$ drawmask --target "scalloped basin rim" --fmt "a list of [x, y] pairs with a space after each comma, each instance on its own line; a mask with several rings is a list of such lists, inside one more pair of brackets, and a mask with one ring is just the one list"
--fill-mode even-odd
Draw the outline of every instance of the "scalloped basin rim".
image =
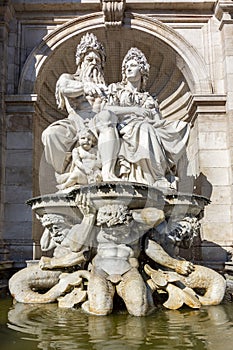
[[103, 201], [107, 203], [112, 201], [116, 202], [123, 201], [130, 201], [135, 203], [138, 201], [159, 203], [165, 205], [175, 205], [176, 203], [185, 201], [191, 205], [201, 205], [203, 208], [211, 202], [207, 197], [190, 193], [184, 193], [171, 189], [157, 188], [143, 184], [124, 182], [105, 182], [98, 184], [94, 184], [82, 186], [77, 186], [71, 189], [71, 191], [66, 193], [60, 193], [48, 194], [32, 198], [26, 201], [27, 204], [33, 207], [44, 203], [53, 202], [60, 202], [72, 204], [75, 200], [78, 194], [90, 194], [90, 198], [92, 202]]

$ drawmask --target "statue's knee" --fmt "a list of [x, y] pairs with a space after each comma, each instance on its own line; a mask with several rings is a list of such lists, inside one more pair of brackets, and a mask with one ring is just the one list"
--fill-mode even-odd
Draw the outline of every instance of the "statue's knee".
[[118, 120], [117, 121], [117, 117], [113, 112], [106, 110], [104, 110], [102, 111], [96, 115], [97, 121], [100, 127], [109, 127], [114, 126], [116, 125]]
[[41, 140], [42, 138], [42, 142], [44, 145], [47, 144], [48, 141], [54, 138], [54, 135], [57, 133], [53, 131], [55, 130], [50, 127], [47, 127], [42, 133]]

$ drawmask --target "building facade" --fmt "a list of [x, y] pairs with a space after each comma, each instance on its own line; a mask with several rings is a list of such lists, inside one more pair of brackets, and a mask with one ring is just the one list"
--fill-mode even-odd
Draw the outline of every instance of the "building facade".
[[75, 73], [75, 50], [83, 34], [92, 31], [105, 46], [107, 57], [105, 75], [107, 83], [119, 81], [121, 76], [121, 62], [128, 49], [133, 46], [143, 50], [151, 66], [148, 87], [149, 92], [157, 95], [163, 117], [169, 120], [184, 120], [190, 122], [192, 126], [186, 157], [180, 165], [181, 170], [185, 168], [185, 173], [179, 184], [179, 190], [183, 192], [192, 192], [210, 198], [211, 202], [205, 209], [201, 229], [201, 238], [195, 259], [204, 261], [207, 265], [219, 268], [225, 263], [230, 267], [233, 237], [233, 188], [232, 184], [233, 142], [233, 1], [219, 0], [194, 1], [176, 0], [169, 1], [99, 0], [1, 0], [0, 5], [0, 63], [1, 171], [1, 210], [0, 253], [1, 269], [24, 267], [25, 261], [40, 256], [39, 243], [41, 228], [33, 216], [30, 207], [24, 203], [30, 198], [42, 194], [55, 192], [55, 188], [50, 176], [51, 169], [44, 165], [41, 132], [52, 122], [67, 115], [57, 109], [54, 93], [57, 79], [64, 72]]

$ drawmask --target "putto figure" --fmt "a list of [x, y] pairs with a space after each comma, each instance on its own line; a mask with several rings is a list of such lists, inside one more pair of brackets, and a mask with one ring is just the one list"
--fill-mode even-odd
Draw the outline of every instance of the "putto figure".
[[85, 185], [89, 183], [98, 183], [102, 180], [101, 169], [101, 163], [99, 158], [98, 151], [95, 146], [96, 146], [96, 138], [91, 132], [87, 130], [81, 131], [78, 139], [78, 143], [77, 147], [74, 147], [72, 151], [72, 161], [69, 173], [57, 174], [56, 177], [58, 184], [57, 188], [63, 190], [77, 184]]

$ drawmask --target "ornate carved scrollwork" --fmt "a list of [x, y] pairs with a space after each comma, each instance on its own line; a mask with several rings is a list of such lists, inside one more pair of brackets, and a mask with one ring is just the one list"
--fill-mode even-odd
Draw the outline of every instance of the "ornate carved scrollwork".
[[121, 26], [122, 24], [126, 0], [101, 0], [102, 10], [104, 14], [105, 25], [108, 27], [114, 27]]

